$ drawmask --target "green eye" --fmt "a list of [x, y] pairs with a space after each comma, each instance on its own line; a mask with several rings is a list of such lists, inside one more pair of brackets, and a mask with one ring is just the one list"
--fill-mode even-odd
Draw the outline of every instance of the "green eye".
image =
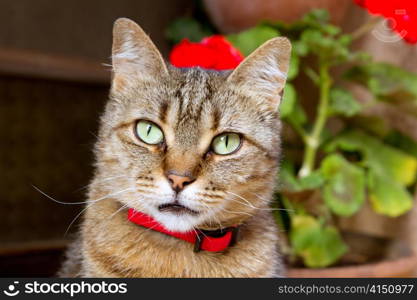
[[139, 138], [139, 139], [148, 144], [152, 144], [153, 145], [161, 143], [164, 139], [164, 136], [162, 130], [155, 124], [151, 122], [142, 120], [137, 122], [136, 127], [136, 134]]
[[215, 137], [212, 143], [212, 148], [215, 153], [221, 155], [225, 155], [230, 154], [237, 150], [239, 148], [241, 141], [241, 139], [239, 135], [235, 133], [225, 133]]

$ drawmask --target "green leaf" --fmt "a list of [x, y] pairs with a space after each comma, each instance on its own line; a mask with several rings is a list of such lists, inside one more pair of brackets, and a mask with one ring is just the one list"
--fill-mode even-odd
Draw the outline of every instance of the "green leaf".
[[316, 171], [314, 171], [310, 173], [310, 174], [299, 179], [299, 184], [301, 189], [304, 190], [311, 190], [316, 189], [320, 187], [325, 183], [325, 179], [320, 172]]
[[328, 11], [324, 9], [316, 9], [312, 10], [307, 14], [303, 16], [302, 21], [308, 23], [310, 23], [310, 25], [314, 24], [321, 25], [327, 22], [328, 22], [330, 16], [329, 15]]
[[324, 32], [330, 35], [336, 35], [340, 33], [341, 32], [341, 28], [338, 27], [331, 24], [327, 24], [321, 27]]
[[368, 88], [374, 95], [375, 100], [386, 101], [390, 103], [385, 104], [387, 109], [399, 115], [402, 114], [408, 118], [417, 117], [417, 74], [407, 71], [402, 68], [383, 63], [365, 63], [350, 69], [345, 76], [349, 79], [358, 82]]
[[365, 175], [363, 169], [354, 165], [346, 160], [340, 154], [331, 154], [322, 161], [320, 170], [326, 180], [326, 184], [324, 185], [322, 195], [324, 200], [327, 205], [335, 214], [343, 216], [350, 216], [357, 212], [364, 202], [365, 200]]
[[[371, 54], [367, 52], [362, 51], [358, 51], [354, 53], [353, 52], [354, 56], [352, 60], [352, 61], [356, 61], [359, 64], [368, 64], [373, 59]], [[350, 39], [350, 36], [349, 37]]]
[[347, 117], [351, 117], [355, 115], [360, 112], [362, 107], [355, 99], [351, 93], [345, 90], [337, 88], [333, 88], [330, 93], [330, 97], [329, 114], [334, 115], [339, 114]]
[[350, 120], [350, 124], [355, 128], [360, 128], [367, 132], [367, 133], [380, 139], [388, 135], [392, 129], [390, 125], [386, 119], [379, 116], [369, 115], [356, 115], [355, 118]]
[[296, 101], [296, 92], [292, 84], [288, 83], [284, 86], [284, 90], [282, 102], [280, 105], [280, 114], [281, 118], [284, 118], [291, 114], [294, 108]]
[[291, 41], [292, 45], [293, 52], [299, 56], [306, 56], [308, 53], [308, 48], [307, 44], [300, 40], [293, 40], [295, 41]]
[[392, 180], [388, 177], [378, 174], [374, 172], [370, 172], [368, 176], [369, 198], [372, 206], [375, 212], [391, 217], [396, 217], [401, 215], [410, 210], [413, 205], [413, 198], [407, 190], [400, 184]]
[[296, 42], [300, 40], [300, 36], [307, 30], [316, 30], [322, 33], [323, 35], [332, 37], [339, 43], [343, 46], [347, 44], [342, 43], [346, 41], [346, 37], [339, 41], [340, 37], [346, 35], [340, 35], [341, 30], [340, 28], [329, 23], [329, 13], [325, 10], [320, 10], [316, 9], [306, 14], [299, 20], [288, 24], [284, 22], [280, 21], [268, 22], [263, 23], [279, 31], [283, 36], [287, 36], [292, 40], [293, 44], [293, 48], [296, 53], [301, 56], [305, 56], [308, 49], [307, 45], [302, 45], [303, 51], [302, 49], [299, 53], [297, 47]]
[[182, 39], [186, 38], [193, 42], [199, 42], [203, 38], [212, 34], [212, 32], [208, 29], [203, 27], [200, 23], [195, 20], [191, 18], [179, 18], [172, 22], [165, 32], [167, 39], [171, 40], [174, 44], [179, 43]]
[[334, 263], [347, 251], [347, 247], [341, 238], [339, 233], [335, 227], [331, 226], [323, 226], [318, 220], [311, 216], [305, 215], [294, 215], [291, 220], [290, 241], [295, 253], [302, 258], [306, 266], [314, 268], [326, 267]]
[[417, 75], [404, 69], [390, 64], [382, 63], [369, 63], [367, 64], [357, 65], [346, 72], [345, 76], [350, 79], [361, 83], [369, 88], [371, 92], [376, 95], [378, 99], [400, 99], [402, 100], [407, 99], [416, 102], [417, 100]]
[[287, 78], [288, 81], [293, 79], [297, 76], [299, 72], [299, 68], [300, 60], [296, 53], [294, 52], [292, 52], [290, 62], [289, 69], [288, 73]]
[[414, 140], [409, 137], [404, 135], [397, 131], [392, 131], [386, 136], [385, 141], [387, 143], [417, 158], [417, 141]]
[[295, 175], [295, 169], [293, 163], [288, 160], [284, 160], [281, 164], [278, 179], [278, 185], [281, 191], [282, 190], [293, 191], [297, 191], [301, 188], [299, 183]]
[[[343, 46], [347, 47], [351, 45], [352, 39], [351, 35], [345, 34], [343, 35], [342, 35], [338, 38], [338, 42]], [[354, 54], [359, 55], [365, 54], [361, 52], [359, 52]], [[369, 60], [369, 56], [368, 54], [368, 58]]]
[[[298, 36], [302, 32], [307, 29], [312, 28], [322, 30], [324, 31], [327, 30], [322, 28], [328, 25], [329, 15], [326, 10], [321, 10], [315, 9], [306, 14], [299, 20], [291, 23], [286, 23], [281, 21], [265, 22], [270, 26], [276, 29], [281, 32], [284, 36], [291, 37], [295, 40], [299, 38], [293, 38]], [[332, 29], [329, 30], [332, 31]]]
[[301, 41], [307, 46], [309, 50], [313, 50], [316, 55], [319, 51], [320, 51], [327, 46], [329, 46], [329, 39], [326, 39], [321, 31], [317, 29], [306, 29], [302, 34], [300, 38]]
[[293, 108], [289, 114], [287, 116], [286, 114], [285, 120], [290, 123], [295, 124], [298, 126], [302, 126], [307, 123], [307, 117], [305, 112], [299, 101], [295, 101]]
[[338, 148], [347, 151], [359, 151], [363, 157], [362, 164], [370, 169], [378, 175], [385, 176], [405, 186], [407, 186], [415, 182], [417, 169], [417, 159], [414, 157], [398, 149], [383, 143], [379, 140], [359, 130], [350, 131], [340, 135], [327, 145], [325, 150], [329, 151], [333, 151]]
[[346, 41], [342, 39], [341, 41], [337, 37], [329, 35], [323, 32], [322, 28], [312, 29], [310, 28], [303, 31], [300, 38], [302, 42], [306, 44], [310, 52], [318, 56], [322, 61], [326, 61], [327, 65], [332, 65], [336, 64], [350, 60], [351, 55], [349, 48], [345, 45]]
[[319, 188], [323, 185], [325, 180], [321, 173], [317, 171], [315, 171], [306, 176], [299, 178], [295, 175], [295, 169], [293, 164], [288, 160], [284, 160], [281, 164], [279, 176], [279, 180], [278, 185], [281, 186], [281, 190], [289, 191], [294, 192], [300, 192], [306, 190], [311, 190]]
[[231, 34], [226, 37], [235, 47], [239, 49], [244, 56], [247, 56], [253, 52], [257, 48], [265, 42], [270, 39], [279, 36], [279, 32], [269, 26], [263, 25], [260, 25], [253, 27], [248, 30], [235, 34]]

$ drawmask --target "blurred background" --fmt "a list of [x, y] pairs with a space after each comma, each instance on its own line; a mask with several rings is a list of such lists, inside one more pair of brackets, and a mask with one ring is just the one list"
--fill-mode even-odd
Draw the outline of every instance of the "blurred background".
[[[0, 0], [0, 95], [0, 276], [52, 276], [56, 271], [62, 258], [62, 252], [77, 227], [77, 222], [65, 233], [70, 223], [83, 207], [75, 205], [59, 205], [37, 191], [34, 186], [61, 202], [76, 202], [85, 200], [85, 188], [92, 176], [92, 147], [96, 138], [98, 119], [108, 95], [110, 72], [106, 64], [110, 63], [112, 23], [119, 17], [133, 18], [147, 32], [166, 58], [173, 44], [167, 29], [177, 18], [187, 16], [202, 20], [211, 28], [224, 34], [235, 33], [255, 25], [262, 20], [293, 22], [315, 7], [329, 9], [332, 23], [340, 26], [347, 31], [352, 31], [370, 17], [366, 12], [349, 0], [334, 1], [314, 0], [309, 1], [291, 0], [228, 1], [214, 0], [199, 1], [187, 0], [132, 0], [104, 1]], [[376, 60], [389, 62], [412, 72], [417, 72], [417, 49], [400, 41], [393, 43], [385, 43], [368, 32], [354, 44], [356, 48], [368, 51]], [[404, 235], [408, 233], [410, 215], [415, 214], [415, 209], [395, 224], [405, 226]], [[404, 130], [417, 137], [416, 122], [410, 121]], [[377, 225], [383, 232], [388, 230], [381, 225]]]
[[0, 9], [0, 86], [0, 272], [1, 276], [52, 275], [59, 263], [61, 252], [69, 236], [64, 233], [72, 220], [83, 206], [58, 205], [35, 190], [33, 185], [60, 201], [67, 202], [85, 201], [85, 188], [92, 176], [92, 148], [97, 130], [98, 119], [108, 94], [110, 75], [109, 68], [102, 65], [110, 61], [113, 22], [119, 17], [128, 17], [139, 22], [163, 53], [167, 54], [170, 46], [165, 37], [165, 29], [174, 18], [185, 13], [193, 7], [193, 2], [185, 0], [165, 1], [161, 0], [147, 1], [128, 0], [116, 1], [40, 1], [22, 0], [16, 1], [0, 0]]

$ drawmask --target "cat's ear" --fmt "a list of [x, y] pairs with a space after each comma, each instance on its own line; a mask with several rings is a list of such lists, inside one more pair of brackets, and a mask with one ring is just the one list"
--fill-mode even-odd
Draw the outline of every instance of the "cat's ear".
[[168, 73], [166, 65], [159, 51], [144, 31], [136, 23], [129, 19], [125, 18], [120, 18], [115, 21], [113, 29], [112, 61], [113, 71], [113, 85], [119, 85], [126, 81], [133, 76], [137, 78], [152, 78]]
[[291, 45], [289, 39], [282, 37], [277, 37], [266, 42], [257, 49], [251, 54], [229, 75], [228, 80], [230, 82], [246, 93], [248, 93], [259, 99], [264, 100], [275, 110], [278, 108], [282, 95], [288, 72], [291, 53]]

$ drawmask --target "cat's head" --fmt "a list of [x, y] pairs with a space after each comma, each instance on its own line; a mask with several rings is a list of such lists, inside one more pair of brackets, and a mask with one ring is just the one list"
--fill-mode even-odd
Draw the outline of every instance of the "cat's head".
[[275, 38], [262, 45], [233, 71], [223, 72], [210, 71], [199, 68], [177, 69], [165, 63], [155, 46], [138, 25], [127, 19], [118, 19], [114, 25], [112, 62], [113, 72], [111, 94], [101, 124], [100, 134], [96, 149], [98, 171], [97, 182], [104, 179], [106, 191], [127, 206], [150, 215], [171, 231], [187, 231], [196, 228], [219, 228], [239, 223], [267, 207], [273, 191], [280, 151], [280, 125], [278, 109], [288, 70], [291, 46], [286, 38]]

